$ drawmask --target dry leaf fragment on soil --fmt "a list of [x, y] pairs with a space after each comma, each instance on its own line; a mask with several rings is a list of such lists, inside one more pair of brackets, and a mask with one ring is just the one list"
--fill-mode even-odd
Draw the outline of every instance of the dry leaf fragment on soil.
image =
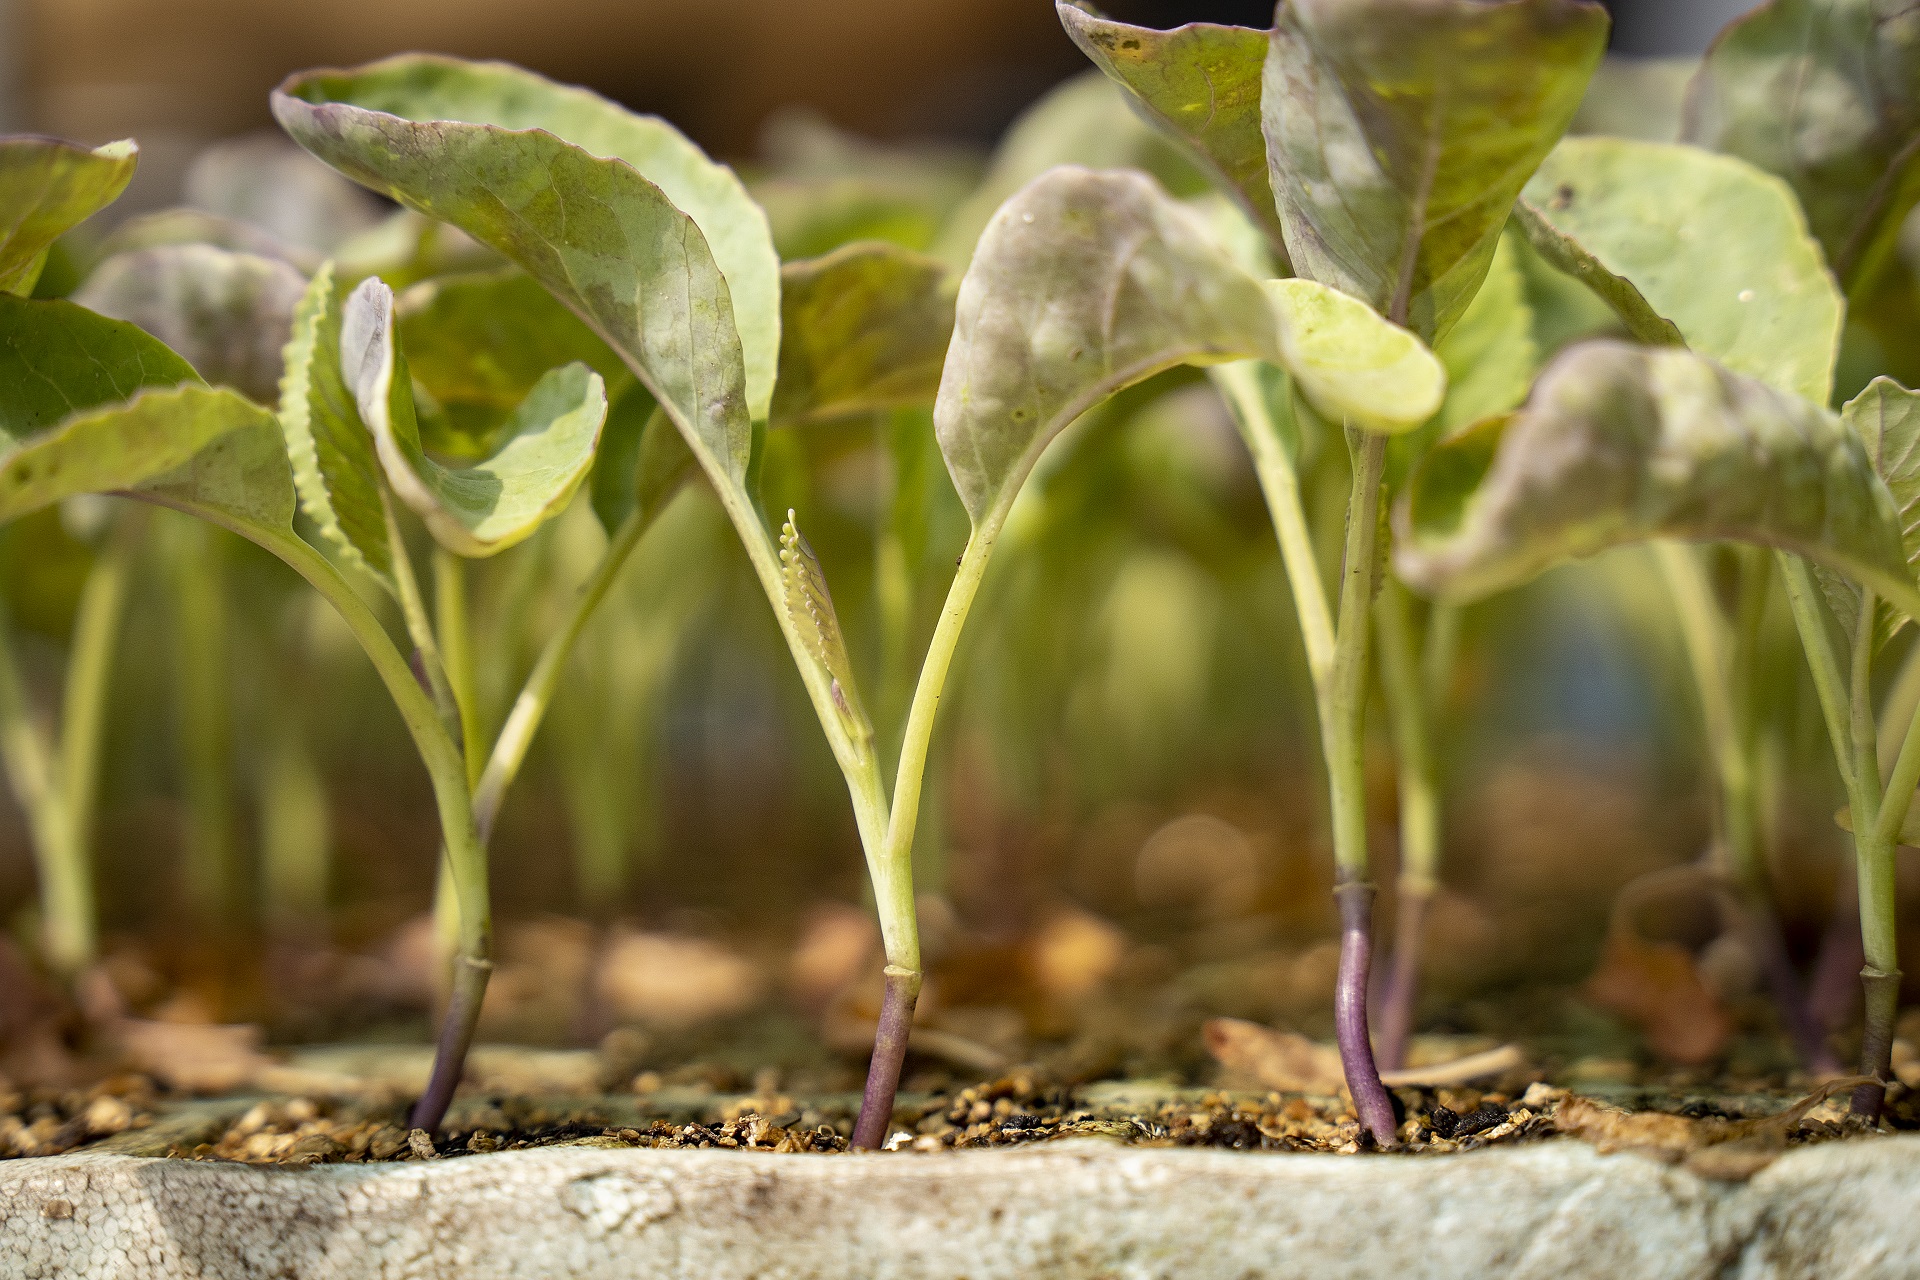
[[1562, 1101], [1555, 1113], [1555, 1128], [1593, 1143], [1602, 1154], [1629, 1150], [1686, 1166], [1700, 1176], [1724, 1180], [1743, 1180], [1762, 1170], [1784, 1151], [1788, 1141], [1814, 1108], [1831, 1096], [1868, 1082], [1864, 1076], [1829, 1081], [1778, 1115], [1751, 1120], [1733, 1120], [1710, 1116], [1698, 1118], [1661, 1112], [1627, 1112], [1577, 1095]]
[[715, 942], [700, 938], [620, 931], [607, 944], [593, 982], [596, 993], [615, 1017], [663, 1027], [684, 1027], [745, 1011], [758, 1000], [764, 987], [763, 974], [751, 960]]
[[[1216, 1018], [1208, 1021], [1203, 1032], [1208, 1050], [1229, 1075], [1256, 1083], [1259, 1087], [1283, 1093], [1340, 1094], [1346, 1086], [1338, 1049], [1295, 1033], [1279, 1031], [1240, 1019]], [[1517, 1046], [1507, 1045], [1449, 1060], [1381, 1074], [1388, 1087], [1453, 1086], [1499, 1075], [1525, 1065], [1524, 1056]]]
[[125, 1018], [116, 1023], [113, 1031], [128, 1066], [152, 1076], [174, 1091], [198, 1094], [220, 1094], [251, 1083], [260, 1072], [274, 1064], [260, 1050], [263, 1034], [258, 1026], [192, 1024]]

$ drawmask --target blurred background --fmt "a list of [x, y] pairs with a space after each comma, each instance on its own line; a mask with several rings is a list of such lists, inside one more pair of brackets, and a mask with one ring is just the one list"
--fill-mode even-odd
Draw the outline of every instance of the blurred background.
[[[1074, 1071], [1198, 1071], [1200, 1019], [1226, 1013], [1330, 1031], [1332, 876], [1311, 700], [1291, 606], [1256, 483], [1222, 407], [1196, 375], [1176, 372], [1125, 397], [1062, 445], [976, 613], [938, 741], [918, 858], [936, 1025], [999, 1062], [1067, 1043]], [[732, 534], [708, 494], [678, 498], [597, 618], [494, 840], [501, 961], [483, 1034], [553, 1044], [594, 1038], [611, 1018], [651, 1027], [660, 1063], [698, 1049], [721, 1061], [738, 1019], [758, 1009], [804, 1041], [854, 1053], [819, 1069], [851, 1077], [863, 1032], [833, 1037], [832, 1018], [878, 964], [861, 863], [844, 790]], [[322, 6], [215, 0], [0, 0], [0, 128], [142, 144], [140, 173], [109, 219], [176, 204], [208, 145], [270, 127], [266, 94], [289, 71], [416, 49], [508, 59], [666, 117], [771, 192], [825, 154], [962, 199], [1019, 113], [1086, 65], [1044, 0], [543, 0], [341, 0]], [[136, 585], [116, 670], [97, 847], [110, 972], [131, 1007], [164, 1021], [262, 1021], [282, 1041], [368, 1034], [423, 1038], [431, 999], [434, 814], [419, 765], [377, 681], [336, 620], [253, 549], [225, 539], [219, 623], [197, 630], [164, 566], [173, 523], [154, 512], [156, 568]], [[1566, 1060], [1631, 1072], [1634, 1055], [1716, 1061], [1735, 1041], [1723, 1014], [1758, 989], [1751, 957], [1716, 952], [1712, 904], [1681, 896], [1634, 926], [1680, 950], [1680, 969], [1628, 972], [1624, 999], [1596, 999], [1591, 983], [1622, 885], [1696, 858], [1709, 835], [1699, 715], [1668, 603], [1641, 551], [1559, 571], [1470, 613], [1441, 719], [1447, 857], [1431, 925], [1428, 1025], [1469, 1035], [1526, 1032]], [[805, 509], [875, 701], [897, 715], [966, 525], [938, 464], [919, 479], [929, 513], [903, 615], [888, 599], [872, 424], [862, 421], [773, 449], [769, 509]], [[1771, 616], [1768, 849], [1790, 950], [1808, 964], [1827, 928], [1849, 847], [1830, 819], [1838, 795], [1820, 719], [1782, 606]], [[601, 544], [584, 509], [476, 575], [497, 715]], [[91, 553], [84, 538], [48, 512], [0, 567], [28, 671], [52, 687]], [[1696, 56], [1740, 0], [1615, 0], [1617, 53]], [[31, 951], [33, 867], [18, 814], [0, 800], [0, 918]], [[1158, 27], [1200, 18], [1265, 26], [1272, 10], [1255, 1], [1112, 0], [1113, 16]], [[1370, 788], [1381, 884], [1395, 874], [1395, 778], [1382, 731]], [[221, 715], [199, 724], [179, 670], [208, 633], [218, 636]], [[1331, 448], [1313, 482], [1317, 519], [1338, 521], [1345, 461]], [[741, 1063], [775, 1058], [763, 1018]], [[1666, 1019], [1668, 1039], [1633, 1022], [1635, 1001]], [[1709, 1017], [1725, 1026], [1704, 1054], [1688, 1035]], [[1748, 1055], [1754, 1071], [1780, 1066], [1778, 1045]]]

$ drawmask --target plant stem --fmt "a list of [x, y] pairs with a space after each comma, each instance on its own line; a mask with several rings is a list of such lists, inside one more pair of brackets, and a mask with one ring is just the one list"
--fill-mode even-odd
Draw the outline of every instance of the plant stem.
[[1396, 898], [1396, 931], [1389, 978], [1379, 1016], [1379, 1063], [1388, 1070], [1403, 1066], [1418, 992], [1423, 925], [1428, 904], [1437, 891], [1441, 833], [1430, 714], [1405, 587], [1388, 574], [1374, 606], [1383, 688], [1395, 740], [1399, 766], [1401, 866]]
[[1334, 657], [1334, 625], [1302, 502], [1298, 475], [1268, 399], [1260, 385], [1255, 362], [1245, 361], [1218, 366], [1211, 370], [1212, 379], [1225, 397], [1252, 458], [1274, 528], [1293, 596], [1310, 674], [1317, 690], [1330, 679]]
[[[108, 539], [89, 570], [78, 605], [67, 667], [60, 726], [60, 780], [69, 822], [69, 839], [83, 863], [89, 859], [108, 694], [115, 648], [123, 617], [133, 561], [140, 538], [147, 525], [146, 512], [136, 504], [123, 503]], [[88, 874], [86, 893], [91, 900], [91, 878]]]
[[1336, 992], [1336, 1013], [1343, 1066], [1358, 1118], [1380, 1146], [1396, 1145], [1397, 1129], [1390, 1100], [1380, 1080], [1367, 1029], [1367, 986], [1371, 963], [1371, 904], [1373, 889], [1368, 880], [1367, 819], [1364, 779], [1364, 722], [1367, 687], [1369, 617], [1380, 572], [1380, 522], [1386, 443], [1384, 435], [1347, 429], [1353, 469], [1333, 668], [1321, 698], [1322, 737], [1328, 769], [1336, 866], [1336, 893], [1342, 908], [1342, 946]]
[[43, 937], [48, 961], [56, 972], [69, 979], [78, 974], [93, 958], [96, 940], [92, 885], [79, 851], [73, 845], [55, 773], [52, 744], [28, 708], [3, 609], [0, 604], [0, 749], [11, 787], [27, 819], [40, 887]]
[[[876, 793], [863, 800], [860, 788], [855, 790], [856, 812], [863, 825], [877, 820], [881, 829], [878, 841], [867, 843], [869, 868], [878, 908], [887, 963], [882, 1015], [852, 1145], [859, 1147], [877, 1146], [889, 1125], [912, 1016], [923, 979], [914, 901], [912, 853], [933, 727], [951, 663], [1006, 515], [1004, 504], [986, 514], [968, 539], [921, 667], [902, 738], [890, 812]], [[870, 785], [877, 794], [877, 772]]]
[[374, 665], [408, 729], [433, 785], [445, 854], [459, 909], [458, 947], [451, 1000], [445, 1016], [428, 1088], [413, 1112], [412, 1124], [430, 1130], [437, 1127], [462, 1073], [490, 973], [491, 917], [486, 854], [475, 828], [461, 751], [436, 705], [421, 688], [409, 664], [378, 619], [326, 558], [294, 534], [233, 522], [227, 526], [272, 551], [310, 583], [338, 611]]
[[408, 634], [413, 644], [438, 713], [456, 744], [464, 740], [460, 727], [460, 709], [449, 682], [432, 623], [426, 608], [403, 535], [394, 513], [391, 496], [382, 488], [381, 498], [399, 603]]
[[485, 759], [484, 729], [480, 724], [465, 563], [459, 556], [436, 543], [431, 556], [435, 589], [435, 629], [451, 697], [458, 714], [469, 787], [477, 787]]

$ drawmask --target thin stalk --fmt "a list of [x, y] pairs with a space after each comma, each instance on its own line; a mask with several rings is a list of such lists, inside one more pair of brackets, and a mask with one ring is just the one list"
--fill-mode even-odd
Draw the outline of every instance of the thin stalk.
[[1378, 1062], [1389, 1071], [1403, 1066], [1418, 992], [1423, 929], [1427, 907], [1437, 890], [1441, 839], [1440, 816], [1429, 703], [1421, 669], [1407, 591], [1389, 574], [1374, 605], [1374, 621], [1379, 643], [1382, 684], [1395, 741], [1399, 770], [1400, 873], [1396, 897], [1396, 926], [1390, 973], [1380, 1012]]
[[327, 559], [289, 531], [267, 531], [235, 521], [227, 526], [270, 550], [308, 581], [340, 614], [375, 667], [407, 727], [433, 786], [445, 852], [459, 908], [458, 946], [451, 999], [443, 1023], [428, 1087], [412, 1113], [412, 1125], [431, 1130], [438, 1126], [460, 1078], [491, 969], [491, 915], [486, 854], [476, 832], [461, 751], [439, 709], [420, 686], [411, 667], [375, 615]]
[[404, 622], [438, 713], [456, 742], [464, 741], [459, 728], [460, 710], [450, 685], [433, 626], [389, 495], [383, 489], [381, 499], [389, 544], [392, 550], [393, 573]]
[[[146, 525], [145, 512], [134, 504], [119, 504], [129, 508], [119, 512], [106, 545], [99, 552], [86, 578], [77, 610], [66, 673], [60, 727], [60, 779], [69, 821], [69, 838], [80, 859], [89, 859], [109, 687], [116, 642], [124, 613], [134, 555]], [[91, 897], [91, 875], [86, 893]]]
[[[1876, 596], [1863, 588], [1850, 677], [1851, 723], [1856, 775], [1868, 806], [1854, 812], [1856, 860], [1860, 894], [1861, 928], [1865, 963], [1861, 971], [1865, 1000], [1860, 1075], [1874, 1077], [1877, 1083], [1856, 1087], [1851, 1100], [1852, 1114], [1877, 1120], [1884, 1098], [1885, 1082], [1891, 1078], [1891, 1059], [1900, 983], [1896, 930], [1895, 842], [1904, 813], [1893, 815], [1891, 810], [1905, 808], [1912, 791], [1891, 805], [1881, 787], [1877, 731], [1873, 716], [1870, 671], [1875, 636]], [[1920, 766], [1919, 748], [1912, 755]]]
[[233, 886], [236, 874], [231, 775], [231, 709], [227, 660], [228, 624], [222, 534], [202, 521], [179, 519], [172, 530], [173, 612], [181, 751], [187, 818], [184, 846], [189, 897], [202, 921], [223, 932], [232, 926], [235, 908]]
[[1210, 374], [1228, 403], [1250, 453], [1272, 519], [1294, 600], [1310, 674], [1317, 690], [1330, 678], [1334, 659], [1334, 625], [1302, 501], [1298, 474], [1258, 381], [1254, 362], [1238, 362], [1215, 367]]
[[536, 733], [551, 704], [567, 663], [590, 617], [605, 597], [650, 524], [653, 513], [636, 507], [616, 530], [592, 577], [583, 585], [561, 629], [548, 639], [514, 704], [474, 785], [473, 799], [475, 823], [483, 844], [488, 843], [506, 792], [522, 767]]
[[853, 1139], [854, 1147], [868, 1149], [881, 1145], [889, 1125], [912, 1018], [923, 978], [914, 902], [912, 852], [934, 722], [952, 660], [1006, 515], [1005, 504], [985, 515], [968, 540], [923, 662], [903, 732], [890, 812], [874, 776], [866, 799], [856, 790], [856, 813], [881, 824], [880, 840], [867, 844], [869, 872], [873, 883], [887, 962], [881, 1020]]
[[79, 851], [69, 839], [70, 829], [56, 775], [53, 745], [29, 709], [13, 650], [3, 605], [0, 605], [0, 757], [7, 770], [10, 786], [27, 820], [40, 888], [43, 937], [49, 963], [59, 974], [72, 979], [92, 960], [96, 944], [96, 926], [91, 881]]
[[1380, 573], [1380, 522], [1386, 447], [1385, 436], [1348, 428], [1348, 444], [1354, 460], [1333, 667], [1321, 697], [1321, 724], [1332, 808], [1336, 883], [1342, 918], [1342, 946], [1336, 990], [1336, 1022], [1343, 1067], [1358, 1118], [1380, 1146], [1393, 1146], [1397, 1140], [1397, 1125], [1372, 1052], [1366, 1006], [1372, 944], [1364, 765], [1364, 724], [1368, 663], [1369, 616]]
[[466, 565], [459, 556], [436, 543], [432, 555], [435, 600], [434, 617], [436, 634], [452, 701], [457, 709], [470, 788], [477, 787], [486, 756], [484, 730], [479, 717], [475, 658], [473, 652]]

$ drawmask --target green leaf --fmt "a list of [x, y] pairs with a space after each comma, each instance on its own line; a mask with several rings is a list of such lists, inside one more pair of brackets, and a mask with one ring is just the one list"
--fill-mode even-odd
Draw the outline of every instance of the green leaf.
[[937, 390], [953, 326], [954, 304], [947, 269], [938, 261], [882, 243], [853, 244], [820, 258], [783, 267], [781, 364], [770, 417], [778, 424], [828, 419], [932, 400]]
[[0, 138], [0, 291], [22, 296], [30, 295], [52, 241], [116, 199], [128, 184], [137, 163], [138, 147], [129, 139], [92, 149], [49, 138], [18, 136]]
[[[1859, 438], [1876, 473], [1885, 482], [1895, 504], [1908, 566], [1920, 568], [1920, 396], [1883, 377], [1877, 379], [1844, 407], [1841, 420]], [[1859, 586], [1822, 566], [1816, 569], [1817, 577], [1837, 620], [1851, 640], [1857, 628], [1860, 612]], [[1877, 644], [1883, 644], [1904, 625], [1905, 617], [1883, 607], [1878, 612]]]
[[1275, 313], [1259, 282], [1236, 266], [1195, 218], [1144, 174], [1063, 167], [1043, 175], [1007, 201], [989, 224], [959, 289], [955, 330], [935, 407], [935, 431], [958, 493], [976, 527], [1000, 521], [1049, 441], [1080, 414], [1121, 389], [1170, 367], [1254, 357], [1281, 362]]
[[190, 364], [134, 325], [107, 318], [70, 302], [30, 300], [0, 293], [0, 447], [6, 447], [58, 425], [76, 412], [129, 399], [144, 388], [198, 381]]
[[437, 455], [471, 459], [491, 453], [501, 426], [547, 371], [567, 363], [582, 362], [599, 373], [615, 396], [632, 378], [621, 359], [579, 318], [524, 272], [510, 268], [491, 272], [442, 277], [422, 283], [399, 295], [395, 303], [399, 340], [416, 384], [427, 392], [447, 417], [438, 434], [422, 423], [424, 446]]
[[282, 352], [290, 337], [293, 313], [307, 287], [302, 275], [285, 262], [203, 245], [177, 245], [117, 255], [103, 262], [72, 300], [104, 315], [134, 323], [189, 361], [208, 383], [233, 387], [258, 403], [275, 403], [283, 370]]
[[[1686, 146], [1604, 138], [1571, 138], [1556, 148], [1526, 188], [1520, 217], [1536, 249], [1613, 301], [1634, 335], [1650, 342], [1678, 335], [1687, 345], [1727, 366], [1823, 405], [1829, 399], [1843, 304], [1789, 187], [1743, 161]], [[1582, 254], [1596, 266], [1598, 277], [1580, 263]], [[1544, 221], [1554, 234], [1538, 231]]]
[[1685, 139], [1739, 157], [1790, 182], [1848, 295], [1854, 297], [1888, 257], [1905, 217], [1920, 197], [1920, 9], [1886, 0], [1772, 0], [1729, 26], [1712, 47], [1688, 95]]
[[1577, 0], [1292, 0], [1278, 12], [1265, 74], [1264, 123], [1274, 189], [1295, 271], [1360, 298], [1429, 341], [1445, 335], [1472, 300], [1486, 273], [1513, 198], [1570, 122], [1605, 47], [1609, 22], [1601, 6]]
[[323, 538], [346, 562], [375, 578], [390, 592], [397, 593], [380, 468], [370, 433], [362, 422], [342, 367], [342, 291], [335, 281], [332, 264], [322, 265], [295, 312], [291, 338], [285, 352], [279, 419], [301, 507]]
[[1081, 0], [1057, 0], [1056, 11], [1069, 36], [1102, 71], [1125, 90], [1132, 105], [1143, 117], [1174, 139], [1240, 203], [1284, 260], [1284, 238], [1270, 183], [1261, 119], [1262, 78], [1270, 36], [1263, 30], [1195, 22], [1165, 32], [1107, 19]]
[[1436, 446], [1396, 510], [1396, 569], [1411, 586], [1452, 599], [1469, 600], [1520, 583], [1559, 561], [1654, 537], [1755, 542], [1793, 551], [1866, 583], [1910, 611], [1920, 605], [1903, 553], [1897, 512], [1859, 440], [1834, 413], [1685, 351], [1600, 341], [1573, 347], [1545, 370], [1525, 408]]
[[583, 363], [556, 368], [541, 378], [507, 422], [502, 446], [490, 457], [468, 468], [447, 468], [427, 456], [420, 442], [406, 363], [394, 340], [392, 291], [375, 277], [356, 287], [343, 306], [340, 344], [344, 379], [370, 432], [391, 490], [418, 515], [441, 546], [466, 557], [489, 556], [521, 542], [564, 508], [588, 476], [607, 410], [604, 380]]
[[[735, 307], [755, 317], [755, 331], [771, 345], [759, 355], [770, 389], [777, 355], [777, 264], [767, 267], [768, 285], [745, 265], [737, 303], [700, 227], [626, 160], [602, 158], [538, 129], [516, 132], [499, 124], [407, 118], [391, 111], [466, 108], [476, 117], [511, 116], [513, 124], [537, 124], [533, 107], [558, 101], [582, 114], [599, 114], [609, 133], [622, 120], [640, 136], [666, 135], [583, 92], [563, 90], [504, 69], [408, 59], [376, 65], [364, 74], [295, 77], [272, 98], [276, 116], [295, 138], [349, 175], [453, 225], [517, 263], [605, 338], [674, 419], [710, 479], [737, 512], [752, 508], [744, 484], [753, 434], [741, 341], [735, 330]], [[414, 78], [454, 89], [475, 79], [532, 86], [512, 112], [405, 92]]]
[[1446, 372], [1440, 361], [1411, 332], [1387, 322], [1367, 304], [1333, 288], [1303, 278], [1265, 281], [1265, 288], [1281, 320], [1280, 339], [1284, 363], [1311, 407], [1327, 419], [1383, 434], [1398, 434], [1418, 428], [1438, 411], [1446, 393]]
[[1023, 187], [1053, 167], [1072, 164], [1094, 169], [1138, 169], [1156, 178], [1175, 196], [1190, 197], [1211, 190], [1210, 181], [1183, 153], [1130, 109], [1122, 90], [1099, 70], [1090, 70], [1056, 87], [1014, 122], [997, 149], [988, 172], [976, 192], [951, 218], [931, 253], [957, 270], [966, 267], [979, 239], [1001, 205]]
[[202, 458], [224, 438], [273, 424], [271, 414], [230, 389], [213, 389], [189, 383], [178, 387], [150, 389], [123, 403], [87, 409], [0, 455], [0, 521], [10, 521], [75, 495], [133, 490], [152, 485], [162, 498], [228, 504], [252, 520], [273, 512], [269, 491], [246, 494], [240, 487], [216, 492], [201, 482], [215, 472], [230, 470], [225, 461], [237, 451]]
[[780, 555], [786, 612], [805, 649], [830, 677], [832, 702], [856, 735], [871, 734], [871, 725], [858, 698], [852, 666], [821, 564], [795, 523], [795, 513], [790, 509], [782, 530]]
[[1526, 283], [1517, 259], [1520, 251], [1510, 235], [1503, 237], [1484, 283], [1457, 324], [1435, 349], [1447, 372], [1447, 394], [1435, 424], [1440, 435], [1448, 434], [1480, 420], [1512, 411], [1525, 399], [1539, 365], [1539, 355], [1534, 336], [1535, 315], [1527, 300]]
[[[621, 348], [638, 328], [643, 308], [652, 325], [671, 323], [663, 300], [635, 297], [628, 261], [637, 256], [711, 257], [725, 283], [719, 295], [681, 296], [680, 310], [723, 307], [743, 351], [746, 405], [753, 420], [766, 418], [779, 355], [779, 267], [766, 220], [737, 177], [657, 117], [636, 115], [585, 89], [563, 86], [504, 63], [473, 63], [425, 55], [405, 55], [344, 72], [315, 72], [289, 78], [273, 95], [274, 114], [296, 141], [350, 177], [422, 213], [451, 223], [525, 267]], [[663, 243], [680, 229], [655, 203], [691, 218], [705, 245]], [[653, 186], [652, 201], [638, 191], [641, 185]]]

